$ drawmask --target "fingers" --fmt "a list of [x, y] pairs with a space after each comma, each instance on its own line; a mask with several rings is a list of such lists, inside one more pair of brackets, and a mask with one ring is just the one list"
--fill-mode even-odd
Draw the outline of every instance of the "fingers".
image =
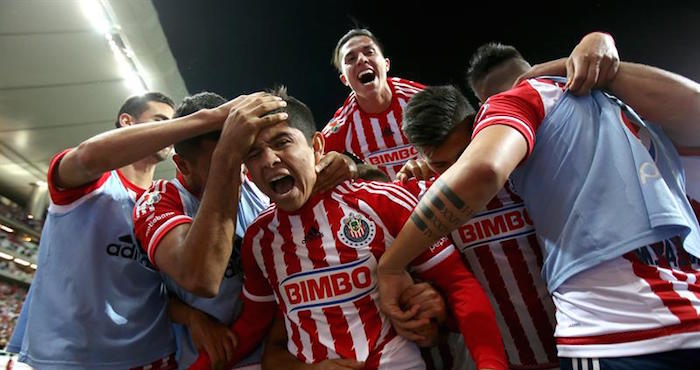
[[571, 61], [571, 70], [567, 66], [568, 89], [575, 92], [579, 91], [588, 73], [588, 64], [585, 58], [569, 58]]
[[528, 71], [518, 77], [512, 87], [515, 87], [523, 81], [527, 79], [539, 77], [544, 76], [566, 76], [566, 62], [567, 58], [560, 58], [552, 61], [532, 66]]
[[226, 364], [232, 361], [235, 347], [234, 342], [235, 338], [230, 330], [226, 329], [227, 334], [222, 339], [224, 358]]
[[587, 95], [593, 87], [598, 81], [599, 76], [600, 60], [597, 59], [589, 63], [588, 68], [586, 72], [586, 76], [579, 89], [571, 92], [577, 95]]

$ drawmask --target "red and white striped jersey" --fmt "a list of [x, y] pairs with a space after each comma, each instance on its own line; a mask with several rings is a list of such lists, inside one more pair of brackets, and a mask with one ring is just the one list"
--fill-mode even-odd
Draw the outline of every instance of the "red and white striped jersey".
[[[684, 251], [678, 238], [646, 246], [599, 264], [576, 274], [564, 281], [552, 294], [556, 310], [556, 338], [559, 357], [584, 358], [631, 356], [679, 349], [700, 347], [700, 274], [698, 260]], [[477, 116], [473, 138], [488, 126], [499, 124], [509, 126], [520, 132], [527, 141], [529, 154], [533, 151], [539, 126], [564, 93], [562, 85], [547, 79], [531, 79], [506, 92], [491, 97], [482, 107]], [[621, 121], [644, 142], [642, 135], [623, 113]]]
[[[461, 251], [463, 259], [486, 292], [494, 309], [505, 347], [511, 369], [550, 369], [559, 367], [554, 336], [555, 320], [555, 308], [545, 283], [541, 276], [542, 261], [543, 255], [535, 234], [535, 229], [528, 215], [522, 200], [512, 191], [508, 183], [488, 204], [485, 210], [473, 216], [471, 220], [451, 233], [451, 239], [456, 248]], [[421, 195], [426, 189], [418, 189]]]
[[[284, 315], [288, 341], [288, 350], [300, 360], [309, 363], [335, 358], [347, 358], [365, 361], [367, 369], [420, 368], [424, 366], [416, 346], [395, 334], [390, 322], [379, 309], [376, 285], [376, 263], [403, 226], [417, 203], [416, 196], [396, 185], [376, 182], [357, 182], [345, 181], [331, 192], [315, 195], [298, 211], [286, 212], [274, 207], [265, 211], [247, 230], [242, 249], [242, 259], [244, 271], [244, 309], [239, 322], [255, 314], [249, 310], [265, 303], [273, 305], [277, 303]], [[485, 326], [484, 314], [471, 315], [479, 320], [469, 320], [467, 310], [488, 308], [488, 303], [476, 280], [469, 274], [452, 245], [444, 238], [414, 260], [411, 268], [415, 273], [437, 285], [459, 309], [456, 315], [462, 329], [480, 333], [478, 337], [471, 334], [470, 339], [489, 342], [474, 347], [477, 352], [492, 348], [500, 357], [482, 358], [484, 367], [505, 368], [500, 336], [486, 337], [498, 331], [494, 320], [492, 328], [481, 331]], [[476, 285], [462, 285], [470, 280]]]
[[541, 276], [543, 253], [537, 239], [534, 226], [528, 215], [522, 200], [510, 190], [509, 183], [488, 203], [486, 210], [477, 214], [469, 221], [452, 233], [451, 238], [454, 244], [461, 252], [470, 269], [486, 291], [496, 314], [511, 369], [544, 369], [557, 368], [559, 364], [553, 332], [556, 324], [554, 316], [555, 308], [545, 283]]
[[325, 138], [325, 151], [348, 152], [355, 155], [367, 163], [377, 166], [393, 180], [405, 162], [418, 156], [416, 149], [410, 144], [401, 129], [404, 108], [411, 97], [424, 88], [422, 84], [398, 78], [386, 79], [392, 91], [392, 99], [391, 106], [384, 112], [373, 114], [364, 112], [358, 103], [355, 93], [351, 93], [344, 103], [336, 112], [334, 116], [322, 131]]

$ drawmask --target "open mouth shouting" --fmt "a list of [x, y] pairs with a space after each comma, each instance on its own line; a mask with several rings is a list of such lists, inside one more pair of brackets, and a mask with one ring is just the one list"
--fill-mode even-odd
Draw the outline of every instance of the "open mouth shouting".
[[295, 182], [294, 178], [290, 175], [283, 174], [272, 177], [269, 182], [270, 187], [276, 194], [281, 195], [285, 195], [291, 191], [294, 188]]
[[361, 71], [357, 76], [358, 80], [363, 84], [366, 85], [374, 81], [376, 76], [375, 72], [372, 70], [368, 69], [368, 70]]

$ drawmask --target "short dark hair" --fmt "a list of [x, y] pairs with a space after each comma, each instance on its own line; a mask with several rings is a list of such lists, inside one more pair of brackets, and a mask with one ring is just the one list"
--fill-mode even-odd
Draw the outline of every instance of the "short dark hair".
[[340, 54], [340, 50], [344, 44], [348, 42], [351, 38], [359, 36], [365, 36], [371, 39], [377, 46], [382, 54], [384, 54], [382, 45], [379, 41], [374, 35], [371, 31], [365, 28], [353, 28], [340, 38], [335, 47], [331, 61], [338, 71], [342, 71], [342, 63]]
[[455, 127], [470, 116], [474, 116], [475, 112], [473, 108], [457, 88], [453, 86], [448, 85], [444, 86], [430, 86], [414, 95], [409, 101], [404, 110], [402, 130], [410, 142], [419, 149], [428, 147], [435, 148], [443, 144]]
[[271, 114], [282, 112], [286, 112], [288, 115], [287, 122], [290, 127], [300, 130], [304, 135], [308, 143], [311, 143], [313, 136], [316, 131], [316, 127], [312, 112], [305, 104], [287, 93], [287, 88], [282, 85], [267, 91], [271, 94], [280, 97], [287, 103], [286, 107], [278, 109], [268, 113]]
[[490, 73], [491, 70], [506, 61], [514, 59], [524, 59], [515, 47], [494, 42], [490, 42], [479, 47], [471, 56], [467, 74], [469, 86], [475, 91], [475, 85]]
[[116, 128], [120, 128], [119, 116], [126, 113], [134, 117], [138, 117], [148, 109], [148, 103], [151, 102], [164, 103], [174, 108], [175, 104], [171, 98], [160, 92], [148, 92], [144, 94], [132, 96], [127, 99], [122, 105], [117, 116], [115, 123]]
[[[204, 91], [185, 98], [175, 111], [174, 118], [182, 117], [196, 112], [203, 109], [210, 109], [215, 108], [226, 102], [226, 99], [215, 93]], [[218, 141], [222, 131], [218, 130], [193, 137], [187, 139], [179, 142], [174, 145], [175, 152], [188, 159], [195, 159], [201, 146], [201, 142], [209, 140], [212, 141]]]

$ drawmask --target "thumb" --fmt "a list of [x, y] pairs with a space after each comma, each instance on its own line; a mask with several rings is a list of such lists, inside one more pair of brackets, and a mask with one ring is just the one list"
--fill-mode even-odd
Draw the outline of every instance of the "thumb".
[[315, 167], [316, 173], [320, 173], [321, 172], [332, 162], [330, 157], [329, 155], [325, 155], [320, 159], [318, 164]]
[[516, 80], [512, 87], [516, 86], [523, 81], [529, 79], [544, 76], [566, 76], [566, 58], [561, 58], [556, 60], [534, 65], [527, 71], [519, 76]]

